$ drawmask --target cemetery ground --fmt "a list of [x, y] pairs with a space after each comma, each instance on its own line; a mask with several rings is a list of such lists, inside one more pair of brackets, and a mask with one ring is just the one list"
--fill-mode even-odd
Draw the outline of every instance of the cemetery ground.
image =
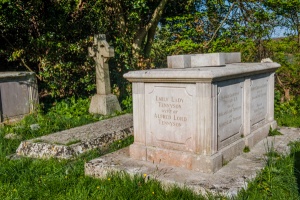
[[[83, 99], [76, 100], [74, 98], [57, 103], [44, 112], [40, 111], [27, 117], [19, 123], [12, 125], [6, 125], [1, 128], [0, 133], [0, 195], [1, 199], [229, 199], [229, 197], [208, 193], [205, 197], [198, 195], [187, 189], [182, 189], [178, 187], [172, 187], [165, 190], [160, 183], [154, 180], [148, 180], [142, 175], [131, 178], [126, 174], [122, 173], [116, 174], [111, 174], [104, 179], [95, 179], [84, 175], [84, 163], [90, 160], [129, 145], [133, 142], [132, 135], [124, 140], [115, 142], [107, 149], [96, 149], [70, 160], [49, 159], [47, 160], [26, 158], [14, 159], [9, 159], [9, 155], [13, 154], [22, 140], [26, 140], [51, 133], [104, 119], [104, 117], [99, 115], [92, 115], [88, 114], [89, 99]], [[234, 199], [300, 199], [298, 188], [300, 184], [300, 142], [296, 141], [290, 144], [291, 150], [291, 155], [281, 155], [271, 149], [272, 145], [268, 154], [266, 157], [266, 166], [255, 179], [248, 184], [247, 190], [242, 190]], [[299, 113], [300, 101], [293, 100], [292, 102], [275, 105], [275, 115], [279, 125], [300, 127], [300, 118]], [[16, 134], [14, 139], [6, 139], [5, 136], [10, 133]], [[33, 124], [38, 124], [39, 128], [29, 128]], [[269, 134], [278, 134], [275, 130]]]

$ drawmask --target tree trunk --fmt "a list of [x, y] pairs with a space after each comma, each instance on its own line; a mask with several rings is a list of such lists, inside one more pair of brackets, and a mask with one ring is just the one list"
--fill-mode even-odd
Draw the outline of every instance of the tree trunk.
[[146, 48], [148, 49], [149, 47], [151, 50], [152, 41], [148, 41], [154, 38], [154, 35], [152, 36], [153, 33], [150, 34], [150, 31], [151, 33], [154, 29], [154, 33], [155, 35], [155, 31], [159, 21], [161, 17], [166, 4], [169, 1], [167, 0], [161, 0], [159, 4], [154, 11], [150, 20], [149, 23], [139, 29], [136, 33], [134, 37], [133, 43], [132, 45], [133, 49], [133, 53], [134, 57], [139, 58], [142, 52], [145, 53], [150, 50], [145, 51], [142, 49], [143, 43], [144, 42], [147, 35], [151, 37], [147, 37], [147, 42], [145, 47]]
[[145, 46], [144, 49], [144, 56], [145, 58], [149, 58], [150, 56], [152, 46], [154, 39], [154, 35], [155, 37], [156, 29], [158, 24], [158, 20], [157, 23], [149, 29], [147, 37], [147, 41]]

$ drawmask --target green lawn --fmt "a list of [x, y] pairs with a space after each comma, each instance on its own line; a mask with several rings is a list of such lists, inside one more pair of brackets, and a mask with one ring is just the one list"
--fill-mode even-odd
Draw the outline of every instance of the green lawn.
[[[87, 161], [128, 145], [133, 142], [133, 137], [113, 143], [108, 150], [102, 151], [98, 149], [80, 156], [73, 160], [62, 160], [52, 159], [46, 160], [23, 158], [16, 160], [11, 160], [6, 157], [15, 152], [21, 140], [21, 139], [12, 140], [4, 138], [5, 134], [13, 132], [22, 136], [22, 139], [26, 139], [49, 133], [55, 129], [55, 131], [76, 126], [104, 118], [100, 116], [90, 116], [84, 111], [77, 111], [77, 116], [73, 112], [66, 115], [53, 109], [44, 114], [42, 113], [32, 115], [28, 117], [19, 124], [12, 126], [5, 126], [0, 129], [0, 199], [91, 199], [228, 199], [225, 197], [209, 194], [205, 197], [195, 194], [187, 189], [182, 189], [175, 187], [164, 190], [158, 181], [152, 180], [146, 182], [142, 176], [138, 176], [131, 178], [127, 175], [122, 173], [109, 175], [106, 179], [96, 179], [84, 176], [84, 163]], [[250, 182], [247, 190], [242, 190], [235, 199], [299, 199], [299, 193], [300, 177], [299, 173], [300, 167], [300, 142], [293, 142], [291, 146], [292, 153], [286, 157], [270, 151], [266, 160], [266, 166], [257, 177], [254, 181]], [[28, 126], [33, 123], [40, 123], [41, 129], [32, 131]], [[73, 105], [64, 102], [66, 109]]]

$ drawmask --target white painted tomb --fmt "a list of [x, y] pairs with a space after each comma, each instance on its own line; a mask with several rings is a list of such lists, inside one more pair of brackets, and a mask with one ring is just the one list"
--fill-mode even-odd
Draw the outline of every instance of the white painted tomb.
[[[168, 57], [169, 68], [135, 71], [131, 71], [123, 76], [133, 83], [133, 96], [134, 143], [130, 147], [130, 157], [139, 160], [165, 164], [197, 171], [211, 173], [215, 172], [232, 159], [242, 153], [246, 145], [250, 148], [267, 136], [270, 128], [274, 129], [277, 125], [274, 119], [274, 71], [281, 66], [277, 63], [240, 63], [240, 53], [215, 53], [210, 55], [206, 54], [181, 55]], [[218, 60], [213, 62], [208, 59]]]

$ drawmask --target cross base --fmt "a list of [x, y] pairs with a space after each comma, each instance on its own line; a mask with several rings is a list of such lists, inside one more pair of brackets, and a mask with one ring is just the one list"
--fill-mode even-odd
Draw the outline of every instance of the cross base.
[[92, 98], [89, 110], [90, 113], [96, 114], [109, 115], [114, 113], [117, 111], [121, 111], [121, 108], [118, 101], [117, 97], [114, 94], [104, 95], [97, 94], [92, 97]]

